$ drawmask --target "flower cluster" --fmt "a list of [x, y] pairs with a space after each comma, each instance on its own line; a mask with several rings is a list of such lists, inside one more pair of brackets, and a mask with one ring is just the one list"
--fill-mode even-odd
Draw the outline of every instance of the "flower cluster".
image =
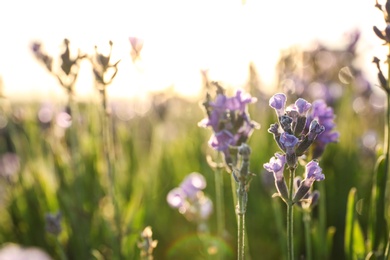
[[197, 124], [202, 127], [212, 127], [213, 133], [209, 141], [209, 145], [215, 150], [222, 152], [225, 157], [225, 161], [228, 165], [232, 163], [232, 156], [229, 151], [229, 147], [237, 147], [246, 142], [252, 133], [254, 129], [258, 127], [258, 123], [251, 121], [246, 105], [256, 102], [256, 98], [254, 98], [240, 90], [236, 92], [235, 96], [231, 97], [226, 96], [223, 88], [216, 83], [217, 89], [217, 94], [215, 100], [212, 100], [209, 94], [207, 95], [206, 100], [203, 104], [208, 116]]
[[193, 172], [184, 179], [179, 186], [173, 189], [168, 193], [167, 197], [167, 201], [170, 206], [178, 209], [180, 213], [184, 215], [189, 221], [201, 222], [207, 220], [211, 214], [213, 210], [213, 205], [211, 200], [204, 194], [202, 190], [206, 187], [206, 182], [204, 177], [200, 173]]
[[[275, 153], [275, 155], [269, 162], [264, 164], [264, 168], [269, 172], [274, 174], [275, 185], [278, 192], [277, 195], [286, 201], [290, 200], [293, 204], [307, 198], [306, 197], [314, 181], [320, 181], [325, 179], [317, 160], [313, 160], [306, 164], [305, 179], [300, 182], [293, 197], [289, 198], [289, 194], [287, 186], [284, 180], [284, 169], [286, 164], [290, 169], [294, 170], [297, 166], [298, 157], [303, 155], [313, 143], [317, 141], [322, 134], [326, 133], [325, 138], [321, 139], [323, 148], [327, 142], [334, 141], [339, 136], [330, 131], [334, 128], [333, 117], [333, 111], [326, 107], [323, 102], [319, 101], [312, 104], [301, 98], [300, 98], [292, 105], [286, 108], [286, 96], [281, 93], [277, 93], [270, 99], [269, 104], [275, 111], [278, 117], [278, 123], [272, 124], [268, 131], [274, 135], [274, 138], [283, 153]], [[311, 108], [313, 112], [307, 114]], [[328, 126], [330, 130], [326, 130]]]

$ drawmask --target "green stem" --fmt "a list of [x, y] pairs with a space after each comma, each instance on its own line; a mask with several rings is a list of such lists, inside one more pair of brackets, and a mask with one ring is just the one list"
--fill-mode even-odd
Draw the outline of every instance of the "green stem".
[[119, 207], [115, 192], [115, 176], [113, 164], [114, 159], [113, 153], [113, 149], [111, 140], [110, 129], [110, 116], [108, 113], [106, 106], [105, 96], [102, 96], [103, 100], [103, 129], [104, 155], [106, 163], [106, 167], [108, 180], [108, 190], [109, 196], [113, 204], [114, 208], [114, 220], [116, 228], [116, 234], [113, 239], [117, 259], [122, 259], [121, 252], [122, 233], [121, 222], [119, 214]]
[[311, 215], [309, 210], [304, 210], [303, 213], [304, 230], [305, 238], [305, 244], [306, 256], [305, 260], [310, 260], [312, 259], [311, 242]]
[[287, 203], [287, 242], [288, 260], [293, 260], [294, 258], [294, 253], [293, 232], [293, 206], [294, 206], [292, 201], [293, 195], [293, 185], [295, 173], [295, 168], [289, 168], [290, 173], [289, 180], [289, 197]]
[[238, 260], [244, 260], [245, 258], [245, 216], [246, 208], [247, 194], [245, 190], [245, 188], [242, 183], [239, 183], [239, 189], [237, 190], [238, 200], [237, 209], [238, 233]]
[[[224, 184], [223, 179], [223, 175], [222, 177], [223, 172], [220, 166], [221, 158], [221, 153], [219, 152], [218, 152], [216, 164], [217, 162], [217, 165], [215, 171], [215, 181], [216, 203], [216, 207], [217, 225], [217, 229], [218, 235], [221, 240], [224, 240], [225, 232], [225, 215], [223, 190]], [[222, 258], [223, 260], [223, 254], [220, 249], [219, 251], [218, 249], [218, 257], [216, 258]]]

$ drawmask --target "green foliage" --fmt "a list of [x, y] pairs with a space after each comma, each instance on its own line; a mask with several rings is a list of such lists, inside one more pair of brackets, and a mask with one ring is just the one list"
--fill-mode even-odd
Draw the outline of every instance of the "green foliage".
[[[207, 181], [206, 193], [215, 202], [215, 189], [213, 172], [206, 160], [206, 155], [210, 152], [207, 143], [211, 131], [197, 127], [197, 123], [204, 115], [197, 102], [190, 102], [173, 97], [167, 104], [167, 113], [162, 120], [153, 109], [143, 115], [136, 115], [127, 121], [120, 120], [113, 114], [110, 122], [112, 135], [115, 175], [115, 197], [118, 204], [121, 227], [121, 239], [117, 241], [118, 233], [113, 214], [113, 207], [109, 194], [101, 133], [100, 107], [94, 103], [77, 104], [71, 128], [61, 129], [54, 123], [48, 128], [42, 129], [36, 119], [38, 104], [14, 104], [7, 116], [9, 120], [5, 130], [9, 132], [15, 151], [20, 156], [21, 168], [11, 180], [1, 179], [1, 192], [0, 243], [14, 242], [26, 246], [37, 246], [45, 250], [55, 259], [60, 259], [60, 252], [54, 236], [45, 232], [45, 213], [61, 211], [62, 215], [62, 231], [59, 237], [60, 245], [68, 259], [120, 259], [115, 253], [119, 248], [123, 259], [139, 259], [140, 251], [136, 245], [145, 226], [152, 226], [153, 238], [159, 241], [154, 253], [155, 259], [205, 259], [204, 243], [214, 243], [225, 252], [225, 259], [234, 259], [236, 255], [236, 222], [229, 173], [223, 172], [226, 222], [227, 231], [225, 240], [218, 239], [215, 213], [209, 221], [209, 234], [202, 237], [197, 234], [197, 225], [189, 222], [176, 210], [169, 207], [166, 201], [166, 194], [188, 174], [195, 171], [203, 174]], [[365, 207], [359, 216], [353, 209], [358, 193], [366, 202], [370, 197], [370, 177], [375, 161], [364, 156], [358, 146], [358, 140], [366, 129], [366, 119], [350, 112], [345, 119], [336, 104], [338, 129], [341, 133], [340, 144], [330, 144], [320, 162], [326, 177], [323, 187], [326, 200], [322, 201], [325, 210], [322, 214], [317, 206], [312, 213], [313, 256], [319, 255], [319, 248], [323, 249], [328, 257], [334, 259], [343, 259], [343, 250], [352, 248], [354, 253], [360, 252], [361, 238], [368, 225], [368, 211]], [[262, 166], [278, 149], [267, 129], [270, 123], [274, 123], [274, 114], [267, 106], [267, 97], [259, 97], [259, 102], [250, 107], [252, 118], [263, 126], [255, 131], [249, 141], [252, 151], [250, 171], [255, 174], [250, 187], [246, 218], [248, 258], [280, 259], [284, 256], [285, 205], [271, 196], [275, 191], [273, 181], [269, 182]], [[304, 255], [304, 235], [301, 215], [297, 212], [295, 219], [295, 244], [297, 255]], [[352, 104], [346, 96], [338, 105], [345, 111]], [[24, 118], [17, 121], [13, 116], [17, 108], [25, 111]], [[347, 198], [351, 187], [357, 187], [357, 192]], [[0, 144], [2, 151], [6, 149], [7, 143], [3, 140]], [[352, 118], [357, 127], [351, 131], [350, 123]], [[359, 219], [361, 223], [361, 230], [356, 226]], [[345, 244], [343, 239], [349, 234]]]
[[365, 244], [362, 230], [358, 222], [357, 215], [356, 207], [357, 201], [356, 189], [352, 188], [349, 193], [347, 207], [346, 221], [345, 236], [345, 250], [347, 259], [360, 259], [364, 258], [365, 252]]

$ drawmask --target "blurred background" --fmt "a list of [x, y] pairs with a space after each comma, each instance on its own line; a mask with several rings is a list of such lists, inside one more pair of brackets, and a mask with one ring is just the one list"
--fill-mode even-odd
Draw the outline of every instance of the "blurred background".
[[[229, 174], [223, 171], [225, 207], [226, 233], [223, 239], [217, 235], [215, 213], [206, 221], [210, 232], [207, 236], [199, 235], [198, 224], [189, 220], [167, 204], [166, 195], [191, 172], [200, 172], [208, 182], [204, 192], [215, 204], [215, 174], [207, 159], [207, 155], [216, 156], [207, 143], [212, 132], [197, 125], [206, 116], [202, 106], [206, 93], [216, 94], [211, 82], [216, 80], [231, 94], [237, 89], [244, 89], [258, 100], [248, 108], [252, 119], [262, 126], [247, 140], [252, 149], [251, 170], [255, 175], [250, 188], [247, 215], [248, 259], [281, 259], [284, 254], [284, 230], [285, 206], [281, 201], [271, 197], [276, 188], [262, 167], [278, 149], [272, 137], [267, 131], [269, 125], [276, 122], [275, 113], [268, 105], [269, 98], [276, 92], [285, 92], [291, 105], [299, 96], [311, 102], [319, 98], [324, 99], [335, 112], [336, 131], [340, 133], [340, 142], [328, 146], [320, 160], [326, 180], [314, 187], [321, 190], [320, 204], [312, 212], [313, 259], [352, 259], [351, 254], [362, 259], [366, 252], [364, 244], [369, 238], [369, 219], [371, 192], [375, 179], [374, 168], [378, 153], [382, 148], [385, 99], [383, 91], [379, 88], [373, 56], [380, 57], [383, 72], [387, 50], [373, 32], [372, 27], [384, 28], [383, 16], [372, 1], [334, 0], [261, 1], [215, 0], [181, 1], [175, 0], [153, 1], [59, 1], [38, 0], [0, 2], [0, 26], [1, 30], [0, 67], [1, 88], [0, 109], [0, 245], [15, 243], [24, 247], [38, 247], [55, 259], [140, 259], [140, 235], [146, 226], [151, 226], [154, 239], [159, 240], [154, 252], [155, 259], [212, 259], [217, 247], [226, 259], [236, 259], [236, 222]], [[69, 51], [76, 56], [78, 52], [89, 57], [80, 59], [78, 75], [74, 85], [74, 93], [61, 86], [57, 76], [66, 51], [65, 39], [69, 39]], [[356, 237], [363, 240], [354, 252], [345, 249], [348, 193], [356, 187]], [[97, 65], [102, 64], [107, 56], [117, 71], [111, 83], [99, 85]], [[295, 219], [295, 244], [297, 257], [305, 254], [302, 213], [297, 209]], [[52, 74], [36, 57], [53, 57]], [[111, 171], [116, 172], [114, 181], [110, 176]]]

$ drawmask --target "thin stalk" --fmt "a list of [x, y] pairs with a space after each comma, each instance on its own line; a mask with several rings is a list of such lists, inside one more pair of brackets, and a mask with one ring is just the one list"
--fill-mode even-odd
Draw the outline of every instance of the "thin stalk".
[[116, 198], [115, 189], [115, 174], [113, 164], [114, 159], [113, 156], [113, 149], [111, 140], [110, 129], [110, 116], [108, 113], [106, 106], [105, 96], [102, 94], [103, 102], [103, 119], [102, 117], [103, 127], [102, 131], [103, 137], [104, 155], [106, 163], [106, 167], [108, 183], [108, 190], [109, 196], [113, 204], [114, 208], [114, 218], [116, 229], [116, 236], [114, 236], [114, 246], [116, 247], [117, 255], [118, 259], [122, 259], [121, 253], [122, 231], [120, 218], [119, 213], [119, 209], [118, 202]]
[[304, 210], [303, 213], [304, 230], [305, 238], [305, 247], [306, 255], [305, 260], [310, 260], [312, 259], [312, 255], [311, 236], [311, 214], [309, 210]]
[[[384, 187], [382, 197], [383, 195], [383, 215], [385, 227], [389, 226], [387, 224], [386, 226], [387, 220], [385, 212], [387, 211], [386, 205], [387, 207], [387, 201], [385, 197], [387, 193], [386, 189], [387, 185], [386, 186], [388, 179], [389, 171], [390, 165], [389, 167], [390, 159], [390, 95], [387, 91], [386, 94], [387, 98], [385, 122], [384, 127], [385, 127], [384, 132], [384, 138], [385, 148], [384, 146], [385, 154], [385, 163], [384, 184], [385, 182]], [[387, 57], [388, 71], [387, 84], [387, 88], [390, 89], [390, 44], [388, 44], [389, 52], [389, 53]], [[388, 241], [384, 241], [385, 246], [386, 245]]]
[[237, 214], [238, 228], [238, 260], [244, 260], [245, 258], [245, 216], [246, 208], [247, 194], [241, 182], [239, 183], [238, 196]]
[[[222, 168], [220, 167], [221, 159], [221, 154], [222, 153], [218, 152], [217, 157], [215, 172], [214, 177], [215, 175], [215, 181], [216, 203], [216, 209], [217, 225], [217, 229], [218, 235], [220, 239], [224, 240], [225, 234], [225, 217], [224, 200], [223, 191], [224, 185], [223, 178], [222, 174], [223, 174]], [[218, 249], [218, 259], [222, 258], [223, 260], [223, 254], [220, 249], [219, 251]]]
[[289, 170], [290, 174], [289, 179], [289, 196], [287, 204], [287, 244], [288, 260], [293, 260], [294, 258], [294, 253], [293, 232], [293, 206], [294, 206], [292, 201], [293, 195], [293, 188], [295, 172], [295, 167], [290, 167]]

